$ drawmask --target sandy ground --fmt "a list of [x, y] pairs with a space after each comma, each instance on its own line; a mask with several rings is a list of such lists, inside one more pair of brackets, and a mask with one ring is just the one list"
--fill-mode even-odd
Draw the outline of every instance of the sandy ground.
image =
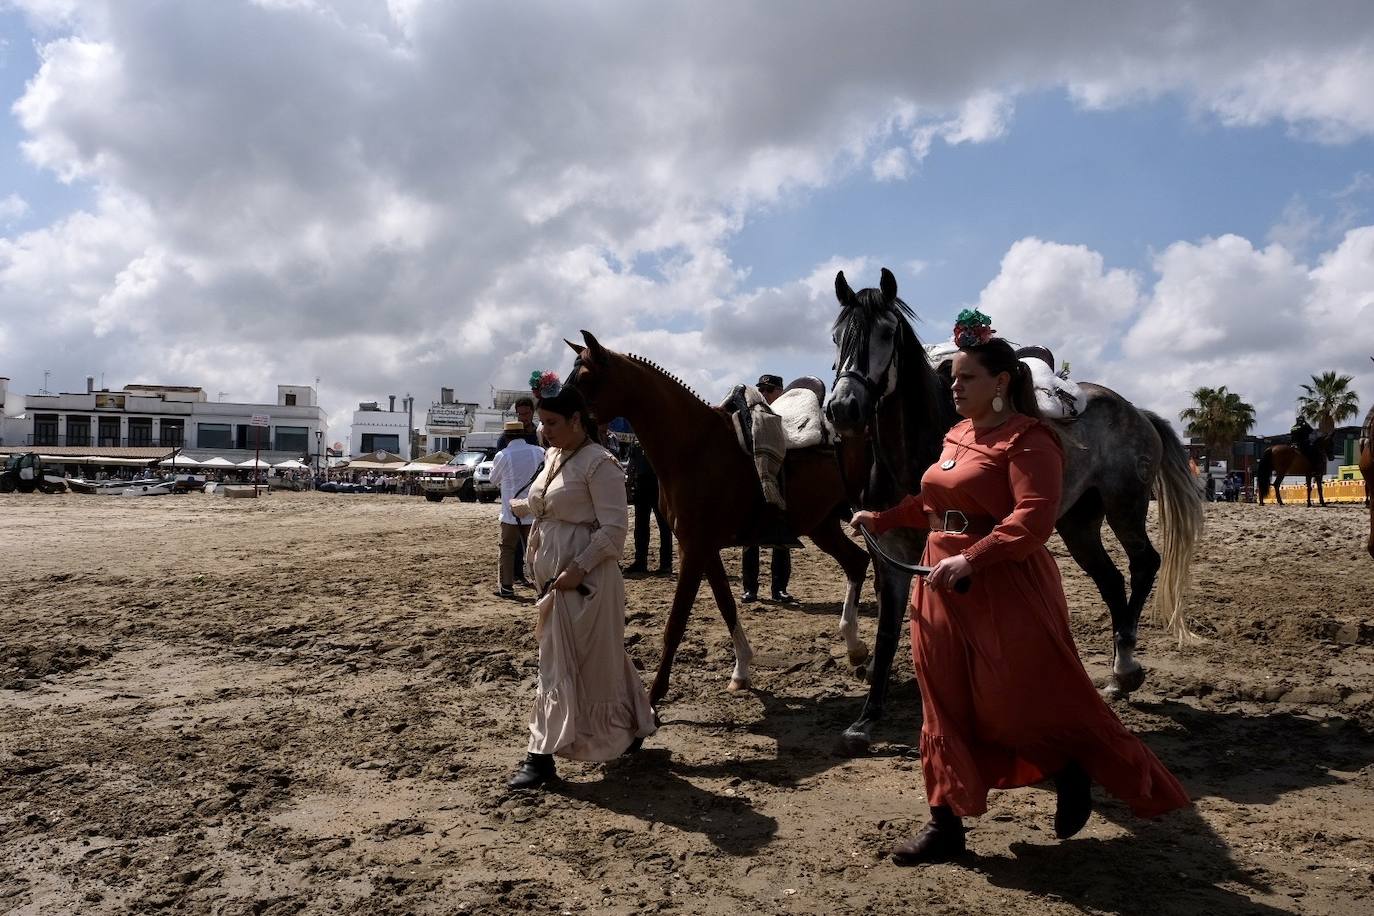
[[[700, 598], [663, 712], [665, 726], [638, 757], [609, 765], [563, 764], [557, 791], [510, 795], [501, 787], [521, 755], [536, 663], [530, 605], [492, 598], [496, 527], [492, 508], [396, 497], [277, 494], [257, 502], [200, 496], [147, 498], [0, 495], [0, 911], [21, 914], [156, 912], [216, 913], [791, 912], [1068, 913], [1374, 913], [1374, 564], [1364, 552], [1364, 509], [1213, 505], [1198, 558], [1192, 616], [1210, 644], [1179, 652], [1152, 626], [1143, 635], [1148, 684], [1120, 713], [1195, 794], [1196, 808], [1145, 824], [1105, 797], [1081, 837], [1061, 844], [1052, 838], [1053, 793], [1041, 787], [997, 794], [969, 837], [975, 857], [918, 871], [891, 866], [884, 852], [921, 826], [925, 808], [916, 746], [920, 710], [904, 643], [888, 721], [873, 756], [850, 761], [831, 754], [837, 734], [859, 714], [864, 686], [846, 669], [835, 629], [842, 586], [838, 570], [814, 548], [797, 555], [793, 589], [802, 607], [752, 606], [744, 614], [759, 657], [754, 692], [728, 695], [729, 643], [714, 608]], [[672, 582], [651, 577], [629, 581], [629, 650], [652, 671]], [[1109, 623], [1094, 590], [1077, 568], [1064, 564], [1077, 637], [1089, 670], [1104, 674]], [[861, 625], [869, 641], [876, 623], [869, 605]]]

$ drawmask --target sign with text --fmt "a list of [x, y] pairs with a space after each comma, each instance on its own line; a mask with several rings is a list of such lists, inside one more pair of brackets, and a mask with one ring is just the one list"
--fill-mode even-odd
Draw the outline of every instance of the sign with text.
[[270, 415], [255, 414], [251, 416], [250, 426], [259, 427], [266, 427], [270, 426]]
[[452, 404], [435, 404], [428, 411], [427, 425], [431, 427], [451, 427], [465, 429], [471, 429], [475, 419], [475, 415], [478, 405], [474, 403], [456, 403]]

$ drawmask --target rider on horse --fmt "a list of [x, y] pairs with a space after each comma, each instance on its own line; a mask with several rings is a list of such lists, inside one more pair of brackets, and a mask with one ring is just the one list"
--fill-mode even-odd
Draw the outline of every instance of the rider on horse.
[[1315, 470], [1321, 469], [1325, 464], [1326, 458], [1330, 457], [1330, 438], [1319, 434], [1310, 424], [1304, 416], [1299, 415], [1290, 431], [1290, 442], [1307, 460], [1311, 468]]

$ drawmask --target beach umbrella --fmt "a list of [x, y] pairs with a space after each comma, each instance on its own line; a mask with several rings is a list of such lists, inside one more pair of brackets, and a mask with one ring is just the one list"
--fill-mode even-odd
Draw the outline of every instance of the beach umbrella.
[[310, 468], [298, 460], [292, 459], [280, 462], [271, 466], [276, 469], [287, 470], [307, 470]]
[[159, 466], [164, 467], [193, 467], [200, 466], [200, 462], [194, 459], [184, 455], [179, 455], [173, 458], [165, 459], [159, 462]]
[[220, 456], [216, 456], [201, 462], [201, 467], [220, 468], [232, 468], [237, 466], [235, 464]]
[[265, 469], [273, 467], [270, 463], [257, 459], [248, 459], [237, 464], [236, 467], [247, 469]]

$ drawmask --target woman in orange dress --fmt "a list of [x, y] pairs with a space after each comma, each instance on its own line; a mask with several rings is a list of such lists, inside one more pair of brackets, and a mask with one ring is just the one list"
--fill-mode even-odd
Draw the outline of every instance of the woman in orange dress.
[[[923, 562], [934, 569], [914, 586], [910, 603], [913, 655], [924, 707], [920, 749], [931, 820], [922, 831], [891, 853], [898, 865], [944, 861], [965, 851], [964, 817], [984, 814], [989, 790], [1026, 786], [1053, 777], [1057, 792], [1055, 834], [1062, 839], [1077, 834], [1092, 814], [1091, 782], [1097, 782], [1145, 818], [1190, 804], [1183, 787], [1139, 739], [1126, 730], [1099, 695], [1077, 656], [1058, 567], [1044, 544], [1056, 528], [1063, 477], [1063, 455], [1056, 431], [1040, 420], [1029, 373], [1006, 341], [994, 337], [986, 315], [965, 312], [957, 326], [952, 390], [956, 409], [965, 419], [948, 432], [940, 459], [922, 476], [921, 493], [882, 513], [858, 512], [850, 523], [879, 533], [898, 526], [930, 529]], [[955, 592], [954, 585], [969, 577], [968, 593]]]

